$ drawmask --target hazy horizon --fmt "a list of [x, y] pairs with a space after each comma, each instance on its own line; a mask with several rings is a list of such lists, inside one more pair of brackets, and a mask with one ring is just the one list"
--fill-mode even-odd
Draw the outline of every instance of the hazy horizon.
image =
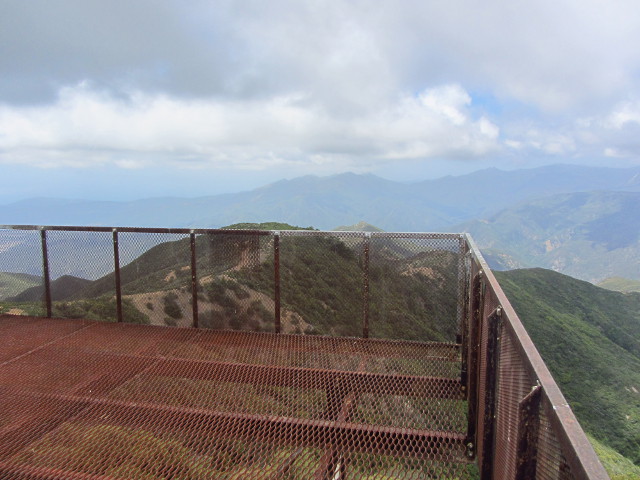
[[4, 195], [0, 194], [0, 205], [8, 205], [27, 200], [46, 198], [63, 200], [94, 201], [101, 202], [120, 201], [124, 202], [142, 200], [164, 198], [183, 198], [187, 199], [237, 193], [249, 192], [282, 181], [290, 181], [306, 177], [325, 178], [351, 174], [358, 175], [372, 175], [381, 179], [408, 185], [420, 183], [425, 181], [442, 179], [448, 177], [461, 177], [486, 170], [495, 169], [502, 171], [513, 171], [528, 170], [549, 167], [559, 167], [564, 166], [573, 167], [629, 169], [640, 166], [617, 166], [585, 165], [561, 163], [543, 165], [518, 168], [506, 168], [499, 166], [491, 165], [469, 171], [443, 173], [445, 174], [405, 179], [369, 172], [360, 173], [352, 171], [347, 171], [323, 175], [311, 173], [295, 176], [279, 178], [263, 182], [257, 181], [255, 185], [248, 183], [246, 188], [230, 186], [216, 191], [207, 191], [205, 184], [201, 193], [195, 193], [187, 190], [170, 193], [161, 191], [157, 194], [144, 195], [139, 192], [130, 196], [122, 195], [118, 189], [114, 189], [112, 195], [104, 195], [99, 191], [95, 191], [83, 196], [59, 194], [50, 195], [38, 194], [5, 199]]
[[555, 163], [625, 167], [640, 165], [640, 50], [640, 7], [631, 0], [602, 3], [593, 1], [491, 2], [341, 1], [320, 4], [310, 1], [237, 2], [227, 0], [184, 2], [69, 0], [10, 1], [4, 2], [0, 22], [0, 167], [3, 181], [0, 202], [37, 196], [112, 199], [208, 195], [248, 190], [281, 179], [313, 174], [322, 176], [348, 171], [373, 174], [400, 182], [458, 175], [493, 166], [505, 169], [528, 168]]

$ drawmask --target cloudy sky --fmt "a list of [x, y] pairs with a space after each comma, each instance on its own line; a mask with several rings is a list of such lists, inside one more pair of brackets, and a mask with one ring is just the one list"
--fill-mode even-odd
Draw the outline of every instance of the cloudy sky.
[[367, 172], [406, 182], [489, 167], [518, 168], [553, 163], [629, 166], [640, 165], [640, 4], [635, 0], [446, 1], [372, 0], [328, 1], [284, 0], [255, 1], [193, 0], [0, 0], [0, 171], [3, 179], [0, 202], [35, 196], [99, 198], [133, 198], [168, 195], [194, 196], [249, 189], [274, 180], [308, 174], [327, 175], [346, 171]]

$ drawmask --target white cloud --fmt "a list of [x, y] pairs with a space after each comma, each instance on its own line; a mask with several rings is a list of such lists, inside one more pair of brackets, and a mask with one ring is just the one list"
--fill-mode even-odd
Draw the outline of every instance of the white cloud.
[[620, 129], [629, 124], [640, 124], [640, 102], [636, 102], [626, 101], [616, 107], [612, 113], [605, 119], [604, 124], [606, 128]]
[[549, 129], [530, 128], [519, 135], [518, 138], [510, 138], [505, 140], [504, 144], [515, 151], [520, 151], [525, 150], [537, 152], [540, 154], [551, 155], [560, 157], [574, 154], [578, 149], [575, 140], [571, 135]]
[[474, 120], [469, 109], [471, 98], [460, 85], [446, 85], [424, 90], [416, 96], [402, 95], [394, 102], [346, 119], [326, 110], [301, 93], [256, 100], [183, 99], [135, 92], [123, 99], [98, 92], [88, 84], [61, 90], [57, 103], [52, 105], [23, 107], [5, 105], [0, 108], [0, 147], [2, 162], [29, 162], [42, 165], [88, 166], [109, 163], [122, 168], [140, 168], [156, 161], [179, 163], [185, 158], [194, 163], [255, 169], [300, 162], [344, 162], [356, 164], [363, 161], [382, 162], [411, 158], [427, 158], [439, 156], [474, 157], [496, 150], [499, 128], [484, 117]]
[[466, 91], [458, 85], [447, 85], [443, 87], [431, 89], [422, 93], [419, 98], [422, 104], [428, 108], [432, 112], [439, 114], [450, 121], [453, 125], [460, 125], [464, 124], [466, 120], [466, 116], [462, 110], [471, 104], [471, 98]]
[[310, 165], [338, 169], [410, 159], [480, 158], [491, 155], [577, 157], [639, 154], [640, 103], [631, 99], [640, 98], [640, 11], [636, 0], [485, 1], [352, 0], [325, 2], [309, 0], [179, 1], [75, 0], [10, 2], [0, 17], [0, 162], [60, 166], [114, 165], [123, 168], [144, 168], [161, 162], [194, 168], [210, 165], [249, 169]]
[[605, 148], [603, 153], [606, 157], [619, 158], [623, 158], [627, 156], [627, 155], [615, 148], [608, 147], [606, 148]]
[[394, 35], [387, 40], [394, 50], [418, 48], [413, 66], [399, 65], [413, 75], [453, 77], [472, 87], [490, 88], [495, 96], [505, 99], [515, 99], [547, 112], [563, 112], [569, 109], [589, 109], [616, 98], [630, 89], [637, 89], [637, 72], [640, 65], [640, 51], [635, 47], [640, 41], [640, 10], [635, 0], [616, 0], [608, 2], [597, 0], [545, 0], [534, 2], [519, 0], [505, 3], [501, 1], [475, 2], [453, 0], [446, 2], [421, 2], [419, 7], [390, 9], [386, 22], [393, 25]]
[[0, 19], [0, 94], [10, 101], [33, 94], [33, 98], [62, 85], [76, 83], [87, 77], [115, 89], [128, 86], [141, 91], [204, 97], [269, 97], [302, 90], [331, 110], [367, 109], [399, 92], [423, 89], [425, 85], [459, 83], [472, 90], [481, 88], [502, 99], [513, 99], [546, 111], [559, 112], [574, 108], [587, 109], [619, 98], [622, 91], [638, 90], [637, 73], [640, 66], [640, 18], [637, 0], [563, 0], [471, 2], [467, 0], [428, 2], [417, 0], [349, 0], [318, 3], [312, 0], [234, 1], [228, 0], [183, 2], [171, 0], [165, 2], [113, 0], [107, 3], [95, 0], [35, 0], [8, 4]]

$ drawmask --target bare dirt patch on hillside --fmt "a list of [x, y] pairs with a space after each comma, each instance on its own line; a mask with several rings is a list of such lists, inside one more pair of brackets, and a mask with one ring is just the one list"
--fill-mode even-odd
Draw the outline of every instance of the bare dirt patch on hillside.
[[[174, 289], [170, 290], [151, 292], [123, 296], [123, 298], [129, 300], [137, 310], [146, 315], [147, 315], [152, 325], [168, 325], [184, 327], [192, 326], [191, 292], [185, 289]], [[182, 318], [176, 319], [172, 318], [165, 313], [165, 297], [171, 294], [181, 310]]]
[[[192, 310], [192, 292], [187, 287], [167, 290], [128, 295], [122, 297], [129, 300], [135, 308], [149, 318], [150, 324], [162, 326], [168, 325], [182, 327], [189, 327], [193, 325]], [[245, 294], [239, 295], [230, 289], [226, 289], [226, 295], [232, 299], [237, 306], [233, 313], [245, 312], [253, 305], [259, 303], [269, 312], [274, 312], [274, 300], [268, 295], [239, 283], [232, 277], [224, 274], [217, 276], [210, 275], [199, 279], [200, 286], [205, 286], [219, 279], [236, 283]], [[283, 308], [281, 312], [281, 332], [291, 334], [299, 334], [309, 330], [311, 326], [296, 312]], [[224, 315], [225, 310], [223, 306], [210, 300], [200, 293], [198, 303], [199, 317], [204, 318], [212, 314]], [[169, 295], [173, 301], [180, 308], [181, 318], [173, 318], [165, 312], [166, 299]], [[271, 318], [261, 320], [261, 326], [264, 331], [274, 331], [275, 319]], [[176, 275], [172, 270], [164, 281], [171, 281], [171, 274]], [[240, 329], [252, 329], [249, 325], [241, 325]], [[227, 324], [231, 317], [226, 320]]]

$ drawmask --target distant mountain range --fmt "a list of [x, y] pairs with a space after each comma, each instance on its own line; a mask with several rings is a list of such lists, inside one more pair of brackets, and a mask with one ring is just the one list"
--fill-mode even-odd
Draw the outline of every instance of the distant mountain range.
[[579, 278], [594, 282], [598, 282], [606, 278], [616, 276], [640, 280], [640, 192], [582, 192], [577, 193], [554, 195], [527, 202], [504, 210], [485, 219], [470, 221], [459, 226], [454, 230], [470, 232], [494, 269], [506, 269], [535, 266], [549, 268]]
[[[327, 230], [364, 221], [388, 231], [467, 231], [471, 233], [493, 267], [501, 269], [542, 266], [595, 282], [614, 276], [640, 280], [640, 167], [625, 169], [584, 167], [572, 165], [556, 165], [508, 172], [490, 168], [466, 175], [405, 184], [373, 176], [348, 173], [326, 177], [309, 176], [280, 181], [248, 192], [196, 198], [158, 198], [127, 202], [104, 202], [51, 199], [33, 199], [0, 206], [0, 224], [10, 224], [217, 228], [233, 223], [280, 221], [296, 225], [310, 225]], [[94, 279], [107, 272], [113, 260], [96, 256], [95, 266], [76, 266], [71, 258], [55, 269], [54, 277], [71, 275]], [[21, 247], [9, 233], [9, 239], [0, 236], [0, 249], [13, 249], [12, 255], [0, 260], [0, 271], [21, 271], [38, 275], [39, 267], [17, 270], [11, 262], [16, 258], [22, 263], [22, 257], [16, 254]], [[153, 245], [133, 247], [134, 257]], [[94, 236], [97, 248], [111, 240]], [[73, 245], [61, 245], [60, 249], [73, 250]]]
[[145, 227], [187, 227], [214, 228], [240, 222], [280, 221], [295, 225], [311, 225], [325, 230], [341, 225], [351, 225], [363, 220], [388, 231], [443, 231], [468, 220], [482, 218], [520, 202], [561, 193], [596, 191], [640, 191], [640, 167], [627, 169], [598, 168], [567, 165], [556, 165], [530, 169], [507, 171], [488, 169], [457, 177], [451, 176], [408, 184], [390, 181], [371, 175], [359, 175], [348, 173], [326, 177], [307, 176], [278, 182], [247, 192], [196, 198], [156, 198], [127, 202], [109, 202], [51, 199], [32, 199], [0, 206], [0, 222], [6, 224], [134, 226]]

